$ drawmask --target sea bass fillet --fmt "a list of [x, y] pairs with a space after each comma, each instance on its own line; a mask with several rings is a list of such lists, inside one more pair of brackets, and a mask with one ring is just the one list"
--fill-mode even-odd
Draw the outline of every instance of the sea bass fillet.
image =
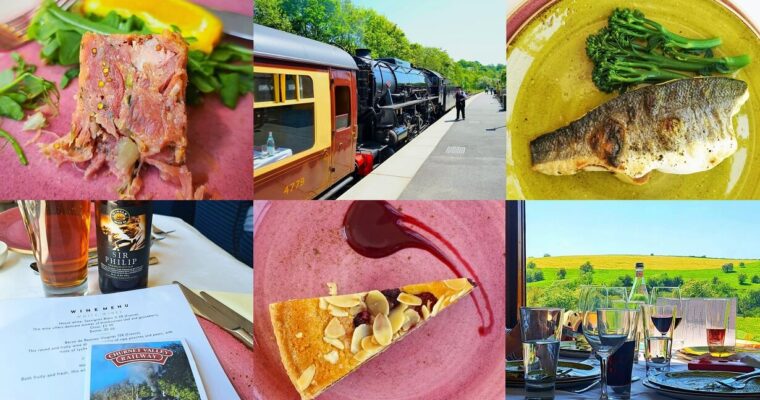
[[655, 170], [673, 174], [689, 174], [711, 169], [736, 152], [738, 144], [731, 119], [749, 98], [748, 85], [743, 81], [721, 77], [702, 77], [672, 81], [628, 92], [594, 109], [569, 125], [534, 139], [530, 144], [533, 170], [550, 175], [571, 175], [581, 171], [610, 171], [623, 180], [636, 184], [646, 183], [650, 172]]

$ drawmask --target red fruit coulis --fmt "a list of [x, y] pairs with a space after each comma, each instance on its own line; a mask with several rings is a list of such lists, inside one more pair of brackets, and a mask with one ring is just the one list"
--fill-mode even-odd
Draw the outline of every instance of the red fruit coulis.
[[417, 248], [427, 251], [442, 262], [459, 278], [464, 277], [455, 262], [436, 245], [417, 231], [413, 230], [409, 225], [414, 226], [431, 235], [445, 246], [456, 258], [475, 281], [482, 296], [487, 314], [487, 324], [478, 299], [475, 295], [471, 296], [481, 321], [479, 332], [481, 336], [487, 335], [492, 329], [494, 320], [492, 308], [487, 294], [476, 273], [468, 261], [464, 259], [456, 248], [440, 234], [414, 217], [404, 214], [385, 201], [356, 201], [351, 204], [344, 218], [343, 227], [345, 237], [350, 247], [363, 256], [371, 258], [382, 258], [407, 248]]

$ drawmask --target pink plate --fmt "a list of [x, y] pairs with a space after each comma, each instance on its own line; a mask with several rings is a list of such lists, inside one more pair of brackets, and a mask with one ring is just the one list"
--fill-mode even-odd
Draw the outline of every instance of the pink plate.
[[[249, 200], [252, 194], [253, 100], [250, 94], [241, 98], [236, 109], [231, 110], [222, 105], [217, 95], [205, 96], [203, 105], [187, 107], [188, 121], [188, 133], [187, 164], [193, 175], [194, 186], [205, 184], [210, 197], [231, 200]], [[35, 133], [21, 131], [23, 123], [4, 118], [2, 128], [15, 137], [23, 149], [30, 164], [23, 166], [10, 146], [0, 139], [0, 161], [4, 167], [0, 169], [0, 199], [116, 199], [118, 182], [105, 168], [90, 178], [84, 179], [83, 167], [68, 163], [58, 166], [41, 154], [37, 143], [49, 143], [55, 139], [51, 133], [43, 134], [36, 143], [30, 142]], [[76, 108], [77, 79], [60, 92], [60, 115], [50, 120], [50, 125], [46, 129], [60, 136], [68, 133], [71, 125], [71, 116]], [[175, 199], [179, 186], [161, 180], [156, 168], [148, 168], [142, 172], [143, 188], [138, 196], [147, 199]], [[37, 74], [58, 84], [67, 68], [55, 65], [46, 65], [39, 59], [40, 45], [35, 42], [30, 42], [14, 50], [28, 62], [38, 66]], [[195, 0], [201, 5], [248, 15], [253, 15], [250, 0]], [[0, 71], [9, 68], [14, 62], [10, 52], [0, 52]]]
[[[19, 253], [28, 254], [32, 254], [31, 244], [18, 208], [13, 208], [0, 213], [0, 240], [6, 243], [9, 249]], [[93, 211], [91, 215], [91, 225], [89, 241], [89, 247], [91, 251], [97, 248], [96, 230], [91, 228], [95, 225], [95, 216]]]
[[[481, 323], [471, 298], [463, 299], [353, 373], [320, 396], [320, 400], [377, 399], [504, 399], [504, 363], [505, 285], [505, 205], [504, 201], [460, 202], [405, 201], [391, 203], [406, 214], [419, 219], [447, 238], [473, 266], [491, 302], [495, 323], [489, 335], [480, 336], [477, 330]], [[255, 232], [254, 271], [254, 334], [257, 345], [254, 351], [253, 397], [263, 400], [275, 399], [294, 400], [299, 398], [281, 363], [268, 312], [268, 304], [279, 301], [327, 295], [326, 282], [337, 282], [339, 294], [397, 287], [404, 285], [454, 277], [453, 273], [435, 257], [422, 250], [406, 249], [382, 259], [367, 259], [354, 252], [340, 235], [341, 223], [349, 202], [271, 202]]]

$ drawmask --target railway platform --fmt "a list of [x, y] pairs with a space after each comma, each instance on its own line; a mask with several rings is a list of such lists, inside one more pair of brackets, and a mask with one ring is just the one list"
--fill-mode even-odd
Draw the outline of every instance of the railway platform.
[[506, 139], [505, 116], [498, 99], [489, 94], [480, 93], [471, 97], [466, 104], [466, 120], [455, 121], [456, 109], [450, 111], [338, 198], [347, 200], [374, 199], [390, 200], [401, 199], [456, 200], [504, 199], [506, 190], [504, 181]]

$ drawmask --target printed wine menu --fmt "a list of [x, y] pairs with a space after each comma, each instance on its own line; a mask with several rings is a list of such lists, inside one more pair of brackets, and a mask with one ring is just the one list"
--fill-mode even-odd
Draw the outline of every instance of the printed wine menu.
[[[91, 352], [108, 350], [116, 360], [119, 350], [137, 348], [145, 358], [178, 353], [190, 363], [187, 370], [192, 371], [197, 365], [197, 374], [189, 374], [200, 379], [197, 384], [198, 391], [204, 390], [210, 399], [239, 399], [224, 372], [188, 303], [176, 284], [151, 288], [105, 295], [59, 298], [14, 299], [0, 302], [0, 352], [5, 360], [0, 367], [0, 399], [11, 399], [22, 393], [29, 399], [46, 398], [81, 400], [86, 397], [89, 390], [86, 372], [91, 358]], [[121, 375], [127, 384], [133, 384], [136, 390], [156, 392], [156, 373], [162, 369], [149, 365], [153, 373], [129, 374], [114, 374], [111, 379], [118, 380]], [[126, 345], [140, 342], [143, 346], [115, 348], [120, 343]], [[117, 386], [120, 382], [108, 381]], [[125, 360], [134, 357], [121, 357]]]

